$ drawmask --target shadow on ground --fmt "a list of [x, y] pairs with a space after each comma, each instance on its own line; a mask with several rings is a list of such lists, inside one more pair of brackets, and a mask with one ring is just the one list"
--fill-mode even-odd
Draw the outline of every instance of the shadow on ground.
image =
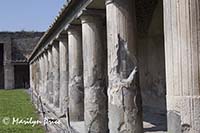
[[152, 133], [154, 132], [159, 133], [163, 133], [167, 132], [167, 118], [166, 111], [161, 111], [154, 108], [149, 107], [145, 107], [143, 108], [144, 112], [143, 116], [144, 132], [147, 133]]

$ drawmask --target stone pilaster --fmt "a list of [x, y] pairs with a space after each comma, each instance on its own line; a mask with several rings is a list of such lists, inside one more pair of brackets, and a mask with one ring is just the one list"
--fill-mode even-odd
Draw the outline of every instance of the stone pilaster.
[[200, 39], [199, 41], [200, 36], [199, 32], [200, 24], [200, 7], [199, 0], [187, 0], [183, 1], [179, 0], [164, 0], [164, 23], [165, 45], [166, 71], [167, 93], [168, 128], [168, 132], [177, 133], [181, 132], [188, 133], [200, 133], [200, 77], [200, 68], [199, 62], [200, 54], [199, 56]]
[[108, 89], [109, 107], [108, 114], [109, 112], [109, 127], [110, 133], [119, 133], [123, 132], [130, 133], [143, 133], [142, 114], [142, 107], [140, 89], [139, 85], [138, 68], [137, 58], [136, 35], [136, 25], [135, 4], [135, 0], [106, 0], [107, 32], [108, 57], [108, 67], [109, 85]]
[[59, 64], [60, 66], [59, 61], [60, 63], [59, 58], [59, 43], [58, 41], [54, 41], [52, 45], [52, 51], [53, 67], [53, 84], [54, 96], [53, 100], [54, 106], [58, 108], [59, 106], [60, 89], [60, 75]]
[[66, 113], [68, 105], [69, 100], [68, 95], [68, 81], [69, 77], [68, 79], [69, 74], [68, 69], [68, 37], [67, 33], [61, 33], [61, 34], [58, 39], [59, 40], [60, 62], [60, 108], [62, 113]]
[[5, 50], [4, 55], [4, 88], [7, 89], [13, 89], [15, 86], [14, 71], [14, 67], [12, 63], [12, 52], [11, 41], [8, 41], [10, 42], [4, 44], [4, 52]]
[[84, 90], [83, 83], [83, 66], [82, 47], [82, 40], [81, 27], [79, 26], [71, 25], [68, 30], [68, 41], [69, 59], [69, 102], [70, 116], [70, 120], [75, 121], [80, 121], [84, 119], [84, 95], [83, 88]]
[[47, 82], [48, 86], [47, 84], [49, 94], [48, 92], [49, 97], [48, 95], [49, 99], [49, 103], [52, 104], [53, 104], [53, 97], [54, 93], [53, 86], [53, 62], [52, 57], [53, 59], [52, 54], [52, 46], [49, 46], [48, 51], [48, 69], [49, 67], [48, 72], [48, 84]]
[[83, 47], [83, 53], [84, 75], [84, 92], [85, 96], [84, 101], [84, 114], [85, 128], [87, 133], [91, 132], [100, 133], [106, 133], [108, 132], [108, 128], [107, 101], [107, 97], [106, 93], [107, 87], [106, 76], [107, 74], [106, 69], [107, 65], [106, 54], [107, 54], [105, 41], [105, 25], [103, 16], [105, 15], [103, 11], [91, 10], [86, 10], [81, 17], [82, 25]]

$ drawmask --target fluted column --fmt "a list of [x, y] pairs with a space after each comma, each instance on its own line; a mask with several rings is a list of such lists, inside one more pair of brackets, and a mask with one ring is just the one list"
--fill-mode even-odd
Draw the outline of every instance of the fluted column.
[[177, 133], [182, 133], [180, 132], [189, 133], [200, 133], [200, 79], [200, 65], [199, 61], [200, 57], [199, 52], [200, 42], [199, 38], [200, 38], [199, 30], [200, 26], [200, 5], [199, 0], [164, 0], [164, 24], [165, 46], [166, 70], [167, 94], [168, 132]]
[[58, 41], [54, 41], [52, 45], [52, 51], [53, 67], [53, 86], [54, 96], [53, 100], [54, 106], [58, 108], [59, 106], [60, 89], [60, 75], [59, 64], [60, 66], [59, 61], [60, 63], [59, 58], [59, 43]]
[[84, 92], [85, 96], [84, 101], [84, 116], [86, 132], [89, 133], [89, 132], [96, 133], [108, 133], [107, 101], [107, 97], [106, 93], [107, 88], [106, 75], [107, 75], [106, 70], [107, 63], [106, 58], [107, 50], [106, 52], [105, 35], [105, 30], [104, 15], [105, 15], [103, 11], [93, 10], [86, 10], [81, 17], [82, 25], [83, 47], [83, 53], [84, 75]]
[[135, 1], [135, 0], [106, 0], [107, 32], [108, 57], [108, 67], [109, 85], [108, 89], [109, 107], [109, 127], [110, 133], [119, 133], [123, 132], [134, 133], [143, 133], [142, 114], [142, 107], [140, 89], [139, 84], [138, 69], [139, 71], [137, 60], [136, 30]]
[[79, 26], [71, 25], [68, 30], [68, 41], [69, 59], [69, 102], [70, 116], [70, 120], [75, 121], [80, 121], [84, 119], [84, 97], [83, 88], [84, 90], [83, 83], [83, 66], [82, 47], [82, 42], [81, 27]]
[[69, 77], [68, 79], [69, 74], [68, 69], [68, 37], [66, 33], [61, 33], [61, 34], [58, 39], [59, 40], [60, 62], [60, 108], [62, 113], [66, 113], [68, 105], [68, 99], [69, 101], [68, 94], [68, 81]]
[[52, 52], [52, 46], [49, 46], [48, 51], [48, 69], [49, 67], [48, 72], [48, 84], [47, 82], [48, 86], [47, 84], [49, 95], [48, 93], [49, 97], [49, 103], [52, 104], [53, 104], [53, 97], [54, 93], [53, 88], [53, 67]]

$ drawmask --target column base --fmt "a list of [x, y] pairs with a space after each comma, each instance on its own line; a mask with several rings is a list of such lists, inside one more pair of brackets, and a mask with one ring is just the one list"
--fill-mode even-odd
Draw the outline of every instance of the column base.
[[168, 116], [168, 132], [180, 132], [195, 133], [199, 133], [200, 131], [200, 96], [167, 96], [167, 103], [168, 113], [167, 118]]

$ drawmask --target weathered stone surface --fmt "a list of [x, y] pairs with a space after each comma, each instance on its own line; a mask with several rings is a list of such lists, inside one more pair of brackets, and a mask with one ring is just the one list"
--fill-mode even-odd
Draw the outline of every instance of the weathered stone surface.
[[[140, 89], [140, 84], [142, 90], [144, 106], [150, 115], [143, 113], [148, 116], [143, 119], [148, 125], [144, 132], [164, 132], [166, 129], [164, 125], [166, 116], [165, 85], [165, 69], [163, 40], [162, 1], [156, 0], [107, 0], [106, 4], [106, 8], [101, 0], [86, 0], [82, 1], [72, 0], [62, 11], [57, 18], [38, 45], [34, 53], [30, 59], [33, 63], [33, 68], [35, 67], [36, 74], [32, 73], [34, 76], [34, 86], [37, 94], [40, 87], [40, 76], [39, 61], [38, 57], [40, 57], [45, 47], [59, 37], [62, 32], [66, 30], [71, 23], [75, 24], [80, 24], [79, 17], [88, 11], [92, 9], [92, 16], [82, 19], [83, 29], [83, 50], [82, 47], [81, 30], [74, 29], [69, 26], [69, 84], [70, 112], [69, 116], [72, 121], [83, 120], [83, 114], [85, 111], [85, 132], [107, 132], [107, 128], [105, 114], [109, 116], [109, 133], [139, 133], [143, 132], [142, 126], [142, 115]], [[199, 122], [200, 111], [199, 70], [199, 23], [199, 4], [198, 0], [164, 0], [165, 34], [165, 44], [167, 92], [168, 126], [168, 132], [199, 133], [200, 121]], [[104, 29], [100, 24], [102, 20], [96, 20], [97, 12], [101, 9], [107, 12], [106, 16], [107, 20], [108, 55], [102, 51], [102, 46], [104, 39], [100, 37], [100, 30]], [[63, 56], [60, 56], [60, 74], [62, 87], [59, 105], [64, 108], [61, 101], [66, 95], [66, 68], [67, 62], [64, 55], [66, 54], [66, 47], [60, 48], [60, 53], [63, 49]], [[109, 112], [105, 112], [105, 105], [103, 105], [106, 96], [103, 91], [107, 84], [104, 80], [104, 71], [103, 67], [108, 58], [108, 84]], [[85, 99], [83, 99], [83, 84], [85, 87]], [[162, 117], [162, 121], [158, 121], [157, 117]], [[53, 82], [48, 88], [53, 89]], [[80, 132], [84, 132], [84, 127], [81, 127]], [[82, 61], [82, 49], [84, 58], [83, 62]], [[53, 74], [52, 68], [48, 72]], [[84, 111], [83, 100], [85, 103], [85, 109]], [[84, 63], [84, 72], [83, 69], [82, 63]], [[83, 82], [83, 72], [84, 74], [84, 85]], [[57, 109], [52, 106], [52, 110]], [[136, 38], [138, 39], [136, 46]], [[78, 123], [84, 123], [79, 121]]]
[[59, 37], [59, 43], [60, 59], [60, 108], [62, 113], [66, 113], [68, 105], [69, 100], [68, 93], [68, 83], [69, 77], [68, 64], [69, 66], [68, 61], [68, 38], [67, 34], [64, 34]]
[[141, 97], [139, 83], [137, 58], [136, 47], [136, 35], [135, 6], [134, 1], [130, 0], [121, 1], [117, 0], [115, 1], [107, 1], [106, 9], [107, 13], [107, 22], [108, 56], [108, 64], [109, 88], [108, 92], [109, 104], [109, 127], [110, 133], [119, 133], [123, 132], [136, 133], [143, 133], [142, 120], [142, 110]]
[[70, 120], [75, 121], [80, 121], [84, 119], [84, 95], [83, 88], [84, 90], [83, 81], [83, 65], [82, 46], [82, 40], [81, 27], [79, 26], [71, 25], [68, 30], [68, 40], [69, 58], [69, 67], [69, 104], [70, 116]]
[[11, 65], [12, 61], [12, 53], [11, 44], [11, 40], [10, 40], [5, 44], [4, 45], [4, 52], [5, 50], [4, 55], [4, 88], [7, 89], [13, 89], [14, 87], [15, 82], [14, 79], [14, 67], [12, 63]]
[[11, 40], [12, 46], [11, 44], [12, 52], [12, 60], [13, 62], [26, 61], [27, 63], [27, 59], [29, 55], [30, 55], [36, 44], [39, 40], [41, 36], [42, 36], [44, 32], [28, 32], [23, 31], [19, 32], [0, 32], [0, 44], [2, 40], [5, 40], [5, 38], [11, 38]]
[[[199, 20], [200, 16], [200, 6], [198, 0], [189, 1], [191, 0], [182, 1], [176, 0], [164, 0], [164, 19], [165, 47], [166, 69], [167, 96], [167, 100], [168, 120], [168, 132], [175, 132], [177, 129], [177, 127], [184, 133], [200, 133], [200, 102], [199, 69], [199, 40], [200, 36], [199, 32], [200, 22]], [[175, 117], [170, 116], [171, 112], [175, 112], [180, 116], [180, 120]], [[174, 120], [177, 124], [175, 128], [172, 124], [169, 123]]]
[[43, 78], [42, 80], [43, 76], [43, 58], [41, 55], [38, 60], [39, 60], [38, 63], [39, 61], [38, 72], [39, 82], [38, 86], [39, 92], [39, 96], [42, 97], [44, 96], [43, 89]]
[[54, 106], [58, 108], [59, 106], [60, 89], [60, 69], [59, 64], [60, 66], [59, 55], [59, 45], [58, 41], [54, 41], [56, 42], [53, 42], [52, 47], [52, 55], [53, 69], [52, 67], [53, 75], [53, 88], [54, 96], [53, 100]]
[[[108, 131], [108, 127], [107, 104], [107, 94], [106, 96], [107, 84], [106, 80], [107, 78], [107, 70], [106, 72], [107, 64], [107, 59], [106, 61], [107, 56], [105, 40], [105, 31], [104, 20], [102, 16], [98, 13], [95, 14], [94, 15], [95, 11], [89, 10], [85, 12], [81, 18], [82, 22], [83, 45], [84, 79], [84, 92], [85, 96], [84, 101], [84, 116], [86, 133], [107, 133]], [[90, 13], [92, 12], [93, 14]]]
[[52, 104], [53, 104], [53, 98], [54, 94], [53, 85], [53, 70], [52, 72], [53, 67], [52, 52], [52, 48], [51, 45], [48, 49], [48, 68], [49, 66], [48, 73], [48, 82], [47, 80], [48, 84], [47, 87], [48, 85], [49, 97], [49, 103]]
[[49, 69], [48, 58], [48, 54], [46, 50], [44, 53], [44, 93], [45, 93], [44, 97], [47, 102], [49, 98], [48, 80], [48, 73]]
[[[0, 43], [3, 47], [0, 53], [4, 52], [3, 59], [3, 64], [0, 64], [0, 76], [2, 77], [0, 81], [0, 88], [12, 89], [15, 88], [28, 88], [29, 86], [29, 72], [28, 63], [27, 59], [34, 47], [36, 43], [39, 39], [43, 33], [44, 32], [0, 32]], [[3, 66], [4, 63], [5, 67]], [[25, 69], [24, 70], [24, 71], [21, 70]]]

